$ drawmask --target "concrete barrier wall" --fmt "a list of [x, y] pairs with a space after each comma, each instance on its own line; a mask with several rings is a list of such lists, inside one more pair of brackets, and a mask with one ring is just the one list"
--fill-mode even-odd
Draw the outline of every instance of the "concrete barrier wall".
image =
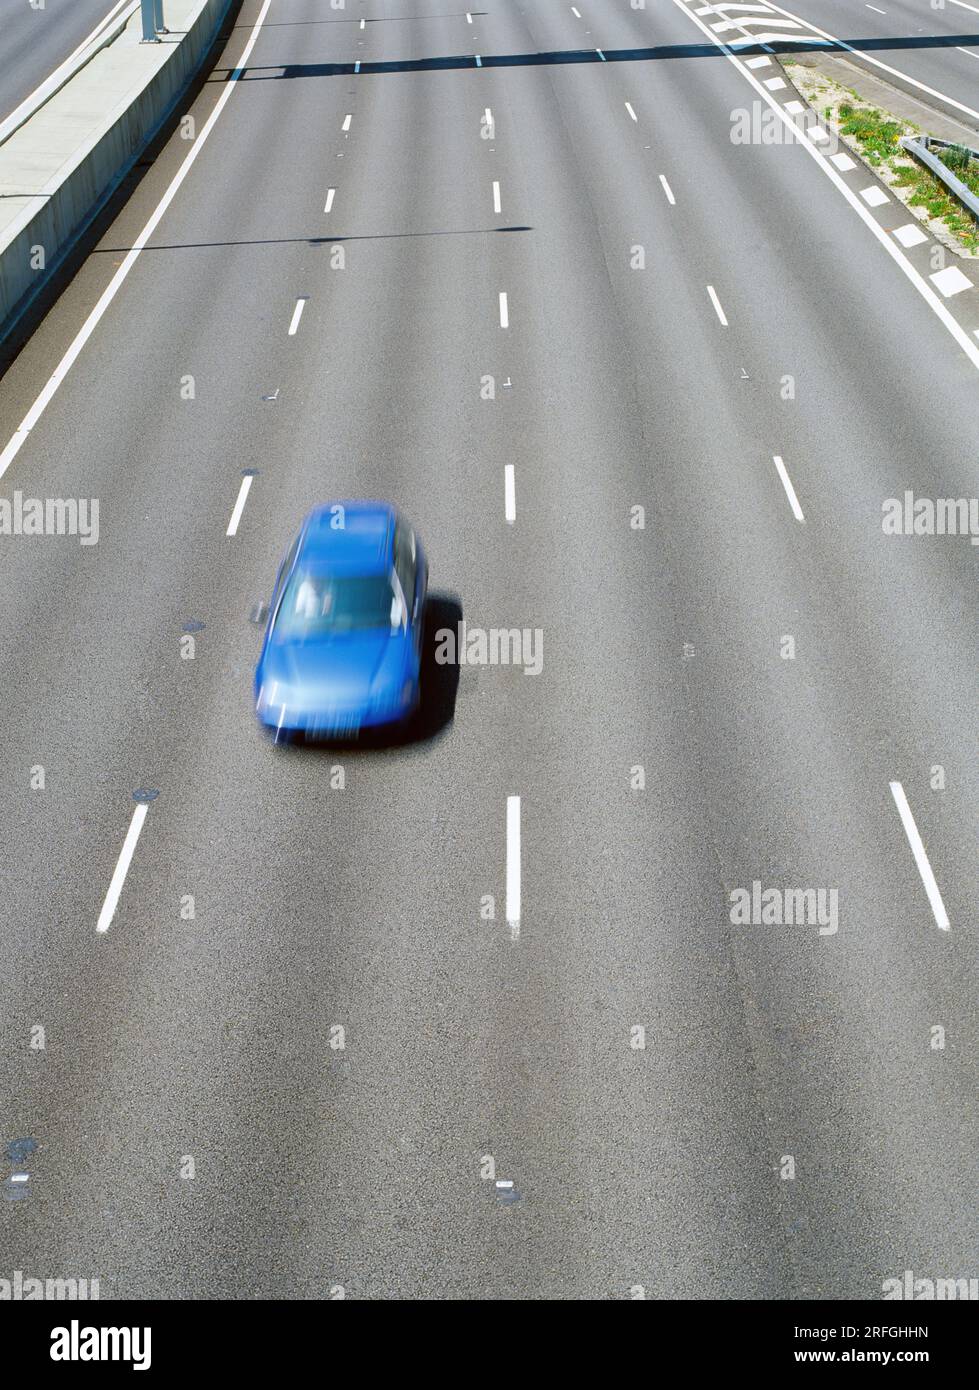
[[[179, 0], [169, 0], [165, 22], [186, 27], [178, 42], [132, 47], [115, 55], [114, 71], [120, 73], [120, 59], [129, 62], [128, 90], [113, 89], [110, 81], [95, 89], [105, 93], [105, 108], [91, 121], [91, 88], [101, 53], [51, 100], [71, 112], [73, 84], [87, 83], [88, 116], [77, 125], [82, 139], [66, 158], [54, 155], [58, 167], [46, 179], [42, 161], [31, 161], [32, 124], [35, 145], [45, 145], [42, 123], [60, 115], [43, 106], [0, 149], [0, 206], [6, 203], [6, 215], [0, 229], [0, 341], [8, 335], [168, 119], [172, 117], [209, 50], [234, 0], [186, 0], [178, 11]], [[32, 251], [36, 247], [44, 248], [45, 268], [32, 268]], [[33, 186], [20, 190], [10, 183], [30, 183], [34, 167], [39, 171]], [[115, 41], [138, 44], [134, 31]], [[147, 69], [133, 80], [132, 67], [140, 65]], [[82, 93], [76, 92], [73, 97], [77, 108]], [[138, 11], [131, 23], [139, 25]]]

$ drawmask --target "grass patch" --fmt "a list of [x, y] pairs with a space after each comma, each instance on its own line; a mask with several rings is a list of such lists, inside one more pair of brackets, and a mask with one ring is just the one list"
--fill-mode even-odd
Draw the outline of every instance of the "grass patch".
[[842, 102], [838, 109], [841, 133], [852, 137], [859, 143], [868, 162], [878, 166], [895, 155], [901, 153], [899, 141], [904, 132], [904, 124], [888, 118], [879, 111], [871, 108], [855, 108], [850, 102]]
[[[931, 172], [910, 160], [899, 145], [906, 126], [876, 109], [859, 107], [845, 101], [836, 109], [841, 133], [851, 138], [859, 147], [866, 161], [877, 168], [886, 167], [894, 184], [910, 192], [909, 206], [923, 206], [932, 218], [942, 221], [970, 252], [979, 251], [979, 225]], [[952, 147], [940, 157], [964, 183], [979, 195], [979, 164], [964, 147]]]

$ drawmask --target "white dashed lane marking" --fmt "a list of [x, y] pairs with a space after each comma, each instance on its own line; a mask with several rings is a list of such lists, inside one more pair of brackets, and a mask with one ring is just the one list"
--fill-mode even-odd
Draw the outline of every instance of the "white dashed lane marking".
[[294, 336], [297, 332], [307, 299], [306, 295], [297, 299], [288, 331], [288, 336]]
[[519, 938], [521, 907], [521, 830], [520, 797], [516, 795], [507, 796], [506, 812], [506, 919], [511, 931], [511, 937], [515, 940]]
[[928, 240], [927, 236], [917, 224], [911, 223], [894, 230], [893, 234], [900, 244], [906, 248], [912, 247]]
[[972, 287], [972, 281], [956, 266], [950, 266], [940, 271], [932, 274], [928, 277], [944, 297], [948, 298]]
[[725, 315], [716, 292], [713, 286], [709, 285], [707, 287], [708, 293], [720, 323], [724, 326], [728, 326], [728, 321]]
[[938, 927], [943, 930], [949, 930], [950, 922], [933, 872], [923, 843], [907, 800], [902, 784], [898, 781], [891, 781], [890, 788], [896, 805], [933, 913]]
[[775, 465], [787, 496], [794, 515], [797, 521], [804, 523], [805, 518], [797, 496], [783, 460], [780, 456], [773, 456]]
[[112, 921], [149, 806], [144, 802], [136, 807], [99, 916], [96, 931], [101, 934], [107, 932]]
[[253, 475], [249, 473], [243, 478], [227, 530], [226, 535], [232, 537], [236, 535], [239, 524], [253, 479]]

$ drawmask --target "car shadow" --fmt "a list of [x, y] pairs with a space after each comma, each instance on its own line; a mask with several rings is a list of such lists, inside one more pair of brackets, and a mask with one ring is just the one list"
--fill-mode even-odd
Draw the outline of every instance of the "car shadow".
[[354, 738], [304, 734], [291, 736], [287, 743], [279, 743], [280, 747], [301, 749], [307, 752], [371, 752], [400, 748], [432, 741], [442, 736], [453, 721], [459, 678], [458, 651], [452, 662], [436, 661], [439, 633], [446, 628], [456, 633], [463, 617], [461, 604], [455, 595], [429, 592], [425, 607], [420, 678], [420, 703], [414, 714], [401, 723], [364, 729]]

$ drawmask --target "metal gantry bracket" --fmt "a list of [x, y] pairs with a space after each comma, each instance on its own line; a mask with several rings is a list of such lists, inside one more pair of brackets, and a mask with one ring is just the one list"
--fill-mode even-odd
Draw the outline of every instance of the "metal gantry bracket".
[[169, 34], [169, 30], [165, 27], [163, 11], [163, 0], [141, 0], [141, 13], [143, 33], [141, 43], [156, 43], [160, 42], [159, 34]]

